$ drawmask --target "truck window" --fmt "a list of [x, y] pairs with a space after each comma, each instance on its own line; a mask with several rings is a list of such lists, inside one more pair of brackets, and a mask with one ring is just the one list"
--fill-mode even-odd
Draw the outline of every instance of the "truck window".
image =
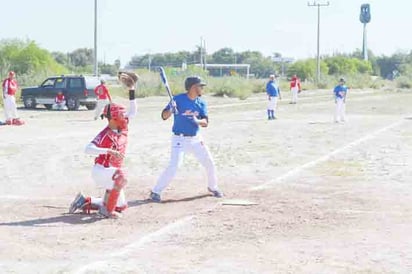
[[41, 84], [41, 87], [53, 87], [56, 79], [54, 78], [50, 78], [46, 80]]
[[71, 78], [69, 84], [70, 88], [81, 88], [83, 87], [82, 83], [82, 79], [78, 78]]
[[66, 82], [64, 78], [58, 78], [57, 80], [56, 78], [55, 84], [55, 88], [65, 88], [66, 84], [65, 82]]

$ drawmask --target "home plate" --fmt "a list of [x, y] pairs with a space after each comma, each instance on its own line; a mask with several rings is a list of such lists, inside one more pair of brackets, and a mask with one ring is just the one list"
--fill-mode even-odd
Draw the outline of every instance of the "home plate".
[[224, 200], [222, 203], [222, 205], [242, 206], [258, 205], [258, 203], [246, 200], [236, 199], [230, 199], [228, 200]]

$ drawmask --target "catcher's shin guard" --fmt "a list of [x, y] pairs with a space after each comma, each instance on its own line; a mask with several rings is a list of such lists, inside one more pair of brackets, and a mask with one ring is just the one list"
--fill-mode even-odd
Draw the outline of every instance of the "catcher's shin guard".
[[113, 177], [114, 183], [113, 189], [110, 192], [107, 198], [106, 205], [107, 210], [110, 214], [111, 213], [115, 210], [116, 206], [120, 193], [121, 189], [126, 185], [127, 181], [125, 177], [123, 172], [119, 169], [114, 173]]

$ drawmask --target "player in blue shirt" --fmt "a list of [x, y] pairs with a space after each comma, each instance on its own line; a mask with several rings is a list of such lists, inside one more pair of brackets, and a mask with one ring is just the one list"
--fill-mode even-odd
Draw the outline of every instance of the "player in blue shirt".
[[214, 197], [223, 197], [222, 192], [218, 189], [215, 165], [210, 152], [199, 134], [199, 127], [208, 127], [208, 117], [207, 104], [201, 97], [203, 89], [206, 85], [199, 76], [192, 76], [185, 79], [185, 86], [186, 92], [174, 96], [170, 103], [163, 109], [161, 116], [163, 120], [169, 119], [173, 113], [174, 121], [172, 130], [173, 134], [172, 137], [171, 158], [168, 166], [158, 179], [157, 183], [150, 193], [150, 199], [155, 202], [161, 202], [161, 193], [168, 185], [175, 175], [179, 166], [182, 164], [185, 152], [193, 153], [198, 160], [206, 169], [208, 177], [208, 191], [212, 193]]
[[272, 120], [276, 119], [275, 112], [277, 105], [277, 103], [278, 97], [280, 101], [281, 100], [281, 96], [279, 87], [276, 82], [275, 77], [273, 74], [269, 76], [269, 80], [267, 84], [266, 85], [266, 92], [268, 96], [268, 103], [267, 110], [268, 120]]
[[348, 87], [345, 84], [345, 79], [341, 78], [338, 85], [334, 88], [334, 94], [336, 107], [334, 119], [336, 123], [340, 122], [344, 123], [346, 119], [345, 116], [346, 108], [345, 103], [346, 105], [346, 96], [348, 91]]

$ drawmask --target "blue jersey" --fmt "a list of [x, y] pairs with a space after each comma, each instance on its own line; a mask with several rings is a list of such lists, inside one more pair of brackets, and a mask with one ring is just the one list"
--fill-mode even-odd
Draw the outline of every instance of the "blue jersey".
[[336, 99], [338, 98], [342, 99], [346, 97], [346, 94], [348, 89], [346, 85], [338, 85], [334, 88], [334, 92], [333, 90]]
[[[207, 108], [207, 104], [200, 96], [193, 100], [188, 97], [187, 93], [182, 93], [173, 97], [173, 99], [176, 103], [178, 113], [174, 115], [174, 121], [172, 130], [174, 134], [182, 134], [186, 136], [194, 136], [198, 133], [199, 129], [199, 125], [193, 121], [193, 116], [196, 116], [196, 118], [201, 119], [208, 117]], [[168, 110], [170, 109], [170, 105], [167, 105], [165, 109]]]
[[272, 97], [276, 97], [279, 96], [279, 88], [276, 83], [275, 81], [269, 81], [266, 86], [266, 91], [268, 95]]

